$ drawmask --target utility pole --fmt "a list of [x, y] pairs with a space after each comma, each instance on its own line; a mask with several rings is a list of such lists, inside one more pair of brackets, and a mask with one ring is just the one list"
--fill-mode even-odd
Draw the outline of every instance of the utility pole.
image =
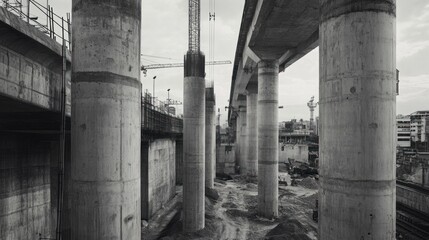
[[153, 94], [152, 99], [153, 97], [153, 103], [152, 103], [154, 107], [155, 105], [155, 80], [157, 76], [154, 76], [153, 79]]
[[167, 113], [170, 114], [170, 99], [169, 95], [170, 89], [167, 89], [168, 96], [167, 99], [167, 105], [166, 103], [167, 107]]

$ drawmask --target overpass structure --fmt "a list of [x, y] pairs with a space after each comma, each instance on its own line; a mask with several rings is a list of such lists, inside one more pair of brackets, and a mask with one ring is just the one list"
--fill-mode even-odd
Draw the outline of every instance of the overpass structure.
[[[148, 219], [174, 195], [174, 186], [183, 161], [185, 230], [191, 232], [204, 228], [204, 190], [214, 181], [205, 177], [214, 173], [205, 164], [213, 144], [213, 129], [214, 98], [213, 89], [204, 85], [204, 55], [192, 45], [185, 64], [184, 125], [180, 119], [155, 111], [141, 99], [140, 66], [141, 22], [141, 1], [124, 0], [101, 6], [99, 0], [73, 1], [73, 52], [63, 54], [59, 44], [18, 17], [0, 7], [0, 153], [0, 178], [4, 184], [0, 185], [0, 239], [60, 238], [85, 239], [141, 239], [140, 219]], [[318, 46], [320, 54], [320, 154], [319, 239], [395, 239], [395, 103], [396, 99], [395, 0], [246, 0], [238, 42], [231, 84], [229, 122], [236, 127], [237, 160], [242, 175], [258, 176], [258, 212], [262, 217], [273, 218], [278, 215], [278, 127], [279, 73]], [[67, 131], [65, 146], [64, 175], [57, 175], [59, 148], [58, 131], [60, 123], [60, 76], [65, 69], [67, 82], [66, 99]], [[62, 191], [64, 187], [64, 207], [59, 205]], [[62, 216], [63, 222], [57, 223], [56, 215]], [[199, 8], [195, 8], [195, 18], [199, 18]], [[64, 178], [64, 186], [60, 186], [59, 178]], [[190, 0], [196, 7], [200, 1]], [[184, 134], [183, 149], [180, 139]]]
[[279, 73], [318, 46], [320, 58], [319, 102], [320, 106], [320, 164], [319, 223], [319, 239], [395, 239], [395, 152], [394, 133], [395, 125], [396, 23], [396, 5], [394, 0], [380, 1], [324, 0], [286, 0], [282, 1], [260, 0], [246, 0], [236, 52], [231, 84], [229, 116], [229, 124], [236, 128], [236, 157], [242, 174], [258, 175], [258, 209], [260, 216], [275, 217], [278, 213], [278, 101], [279, 97], [278, 82]]
[[[319, 1], [315, 0], [297, 1], [265, 1], [249, 0], [245, 4], [237, 47], [231, 85], [229, 115], [230, 123], [235, 122], [239, 144], [236, 152], [241, 171], [254, 175], [258, 172], [259, 179], [258, 184], [262, 190], [259, 194], [259, 201], [267, 204], [259, 205], [261, 214], [268, 217], [277, 216], [278, 195], [277, 184], [278, 167], [277, 163], [278, 123], [277, 118], [278, 96], [278, 73], [318, 46], [319, 6]], [[262, 140], [258, 149], [257, 135]], [[258, 133], [258, 126], [262, 128]], [[256, 159], [262, 159], [259, 163]]]

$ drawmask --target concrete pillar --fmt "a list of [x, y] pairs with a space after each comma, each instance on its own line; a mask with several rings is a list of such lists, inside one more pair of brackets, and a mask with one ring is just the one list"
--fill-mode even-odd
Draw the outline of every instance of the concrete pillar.
[[343, 239], [395, 239], [395, 224], [396, 220], [395, 203], [395, 167], [396, 63], [396, 40], [395, 0], [377, 1], [321, 0], [320, 47], [320, 150], [319, 235], [320, 240]]
[[277, 60], [263, 60], [258, 63], [258, 116], [257, 120], [258, 128], [258, 211], [259, 215], [269, 218], [278, 216], [278, 144], [279, 140], [278, 123], [278, 80], [279, 64]]
[[236, 171], [235, 171], [237, 174], [237, 169], [239, 169], [241, 163], [240, 160], [240, 143], [241, 129], [241, 125], [240, 120], [241, 122], [240, 116], [237, 111], [237, 117], [235, 121], [235, 128], [236, 132], [235, 139], [235, 157]]
[[205, 225], [204, 217], [205, 211], [205, 81], [204, 77], [205, 73], [205, 58], [203, 54], [188, 53], [185, 57], [184, 99], [183, 103], [184, 107], [184, 126], [183, 133], [184, 157], [183, 196], [183, 230], [186, 232], [193, 232], [203, 229]]
[[246, 164], [247, 158], [247, 118], [246, 107], [244, 106], [239, 108], [240, 129], [240, 133], [239, 148], [240, 148], [239, 159], [240, 173], [241, 175], [246, 174], [247, 168]]
[[257, 91], [249, 91], [247, 98], [247, 143], [246, 141], [247, 149], [247, 153], [246, 174], [250, 176], [257, 176], [258, 168], [258, 134], [257, 115], [258, 95]]
[[214, 89], [212, 86], [205, 89], [206, 93], [205, 120], [205, 188], [214, 188], [214, 181], [216, 173], [216, 111], [215, 100]]
[[141, 239], [140, 143], [141, 139], [141, 93], [140, 72], [141, 0], [110, 1], [109, 4], [101, 4], [99, 0], [72, 0], [73, 31], [72, 74], [72, 121], [71, 125], [72, 145], [71, 177], [72, 185], [71, 233], [72, 239]]

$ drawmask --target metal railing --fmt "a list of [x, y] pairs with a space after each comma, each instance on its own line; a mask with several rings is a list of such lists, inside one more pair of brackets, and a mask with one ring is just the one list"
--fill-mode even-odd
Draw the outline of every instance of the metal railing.
[[[70, 13], [67, 13], [66, 19], [62, 17], [55, 13], [53, 7], [49, 5], [48, 0], [45, 6], [34, 0], [2, 0], [2, 6], [8, 11], [16, 15], [25, 21], [61, 44], [65, 43], [69, 50], [71, 50], [71, 24]], [[42, 23], [43, 20], [47, 21]]]
[[174, 106], [174, 102], [179, 102], [177, 101], [171, 101], [170, 99], [166, 101], [161, 101], [156, 98], [152, 97], [152, 96], [150, 93], [146, 92], [142, 98], [142, 104], [145, 104], [150, 107], [150, 108], [168, 115], [179, 117], [174, 113], [170, 111], [171, 109], [169, 108]]
[[146, 93], [142, 98], [142, 129], [154, 132], [171, 133], [182, 133], [183, 125], [183, 120], [175, 116], [172, 113], [168, 112], [168, 104], [164, 102], [153, 99], [150, 94]]

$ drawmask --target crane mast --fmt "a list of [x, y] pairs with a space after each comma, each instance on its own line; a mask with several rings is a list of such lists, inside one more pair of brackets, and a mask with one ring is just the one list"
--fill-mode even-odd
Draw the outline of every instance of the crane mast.
[[194, 53], [199, 53], [200, 51], [200, 0], [189, 0], [189, 48], [189, 52]]

